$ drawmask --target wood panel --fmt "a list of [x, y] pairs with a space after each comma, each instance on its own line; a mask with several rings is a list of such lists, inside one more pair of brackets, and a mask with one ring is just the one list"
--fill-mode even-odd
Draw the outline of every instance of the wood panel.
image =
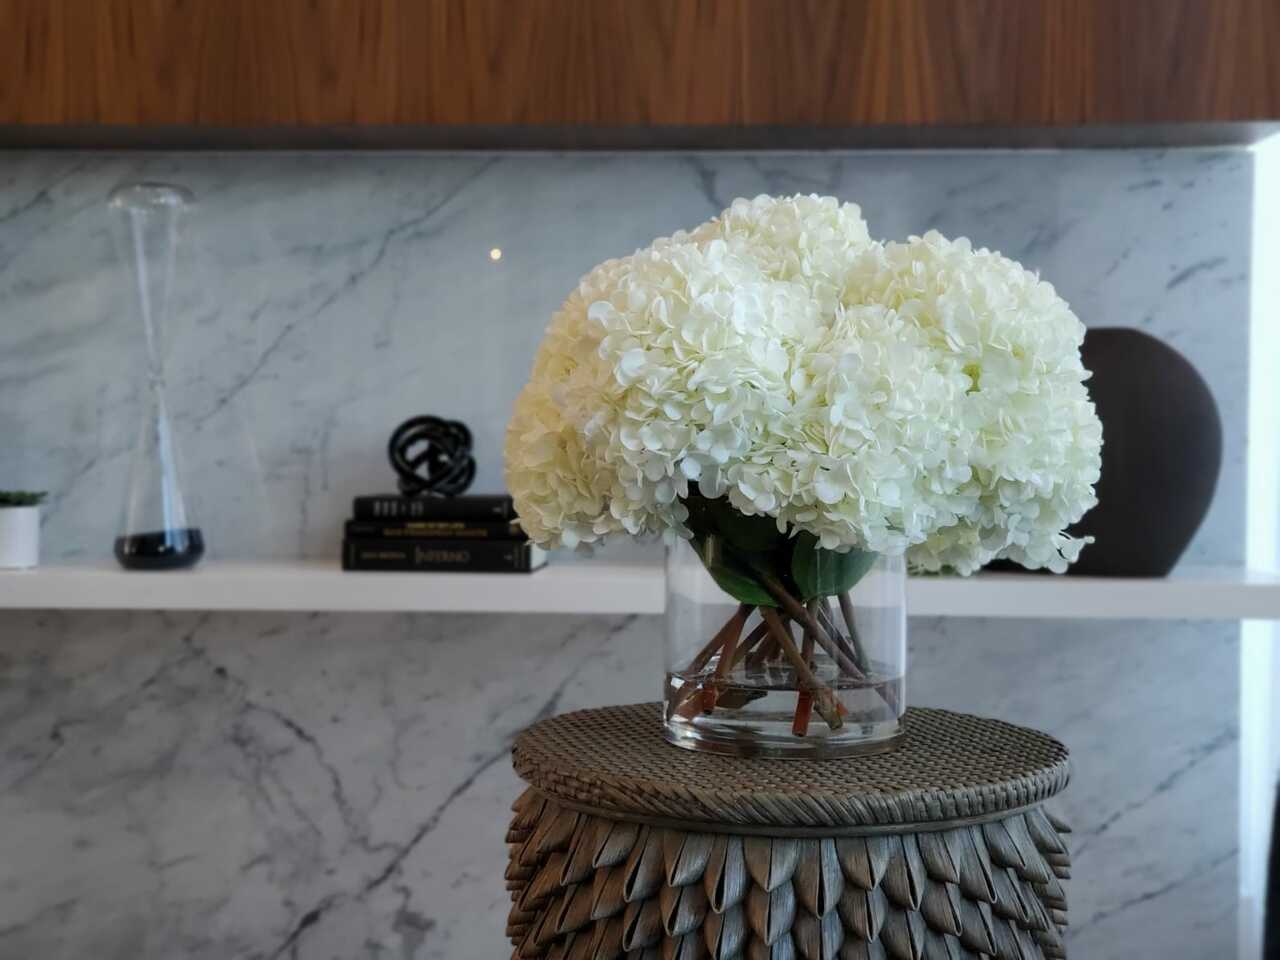
[[384, 124], [744, 124], [748, 125], [977, 124], [1003, 125], [1256, 120], [1280, 116], [1280, 0], [0, 0], [0, 124], [202, 124], [226, 126]]

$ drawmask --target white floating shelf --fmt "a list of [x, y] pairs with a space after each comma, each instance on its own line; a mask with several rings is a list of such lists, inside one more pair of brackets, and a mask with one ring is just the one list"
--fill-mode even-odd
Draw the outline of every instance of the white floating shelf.
[[524, 612], [603, 614], [662, 612], [665, 596], [662, 568], [652, 564], [570, 562], [553, 564], [531, 574], [344, 572], [332, 561], [281, 561], [254, 563], [208, 562], [190, 570], [157, 572], [126, 571], [114, 566], [52, 566], [29, 571], [0, 572], [0, 608], [227, 610], [249, 611]]
[[950, 577], [913, 577], [908, 586], [907, 612], [912, 615], [1068, 619], [1145, 619], [1168, 620], [1191, 619], [1280, 619], [1280, 575], [1233, 568], [1189, 568], [1177, 570], [1168, 578], [1103, 578], [1011, 573], [988, 573], [968, 578]]
[[[0, 571], [0, 608], [181, 610], [556, 613], [600, 614], [661, 613], [665, 598], [663, 569], [656, 563], [570, 560], [553, 564], [532, 574], [490, 574], [344, 573], [331, 561], [302, 561], [246, 563], [209, 562], [189, 571], [146, 573], [124, 571], [113, 565], [46, 567], [30, 571]], [[984, 574], [971, 578], [937, 577], [911, 578], [907, 606], [911, 615], [1046, 618], [1211, 619], [1280, 619], [1280, 575], [1225, 568], [1188, 569], [1166, 579], [1110, 579], [1021, 574]]]

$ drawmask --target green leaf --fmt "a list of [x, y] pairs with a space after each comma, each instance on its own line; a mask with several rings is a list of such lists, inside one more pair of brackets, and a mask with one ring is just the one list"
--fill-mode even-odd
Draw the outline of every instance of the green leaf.
[[772, 607], [778, 605], [753, 571], [757, 569], [775, 570], [780, 562], [787, 563], [786, 536], [777, 529], [776, 519], [766, 516], [744, 516], [725, 498], [708, 499], [692, 488], [683, 502], [690, 513], [686, 523], [694, 535], [693, 544], [707, 570], [722, 590], [740, 602]]
[[777, 603], [767, 591], [756, 580], [729, 567], [722, 565], [707, 566], [708, 571], [719, 587], [726, 593], [741, 603], [749, 603], [757, 606], [776, 607]]
[[727, 500], [711, 501], [717, 518], [717, 527], [724, 540], [735, 549], [749, 553], [763, 553], [773, 550], [782, 543], [784, 536], [778, 529], [775, 518], [762, 515], [748, 517], [738, 512]]
[[702, 496], [692, 489], [689, 494], [681, 501], [688, 510], [687, 526], [697, 539], [718, 533], [710, 505], [711, 501]]
[[877, 558], [877, 553], [852, 549], [845, 553], [822, 549], [817, 538], [805, 531], [795, 537], [791, 568], [792, 577], [799, 589], [804, 600], [841, 594], [851, 589], [869, 572]]
[[783, 543], [786, 535], [778, 530], [776, 518], [765, 515], [747, 516], [738, 511], [727, 498], [708, 499], [693, 491], [683, 501], [689, 512], [688, 526], [697, 535], [717, 534], [736, 550], [752, 553], [764, 553], [775, 549]]
[[692, 543], [708, 572], [723, 591], [741, 603], [748, 603], [758, 606], [777, 606], [776, 602], [750, 571], [750, 561], [733, 551], [716, 535], [705, 537], [695, 536]]

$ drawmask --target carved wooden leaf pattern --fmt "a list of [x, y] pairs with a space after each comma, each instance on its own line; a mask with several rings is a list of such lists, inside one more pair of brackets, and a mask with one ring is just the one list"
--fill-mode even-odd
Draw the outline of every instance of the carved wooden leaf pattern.
[[513, 906], [506, 925], [515, 958], [535, 960], [693, 960], [1058, 960], [1065, 957], [1066, 893], [1062, 882], [1070, 871], [1064, 825], [1040, 808], [1014, 814], [1003, 820], [916, 834], [799, 839], [692, 832], [619, 822], [569, 810], [531, 788], [513, 806], [506, 880]]

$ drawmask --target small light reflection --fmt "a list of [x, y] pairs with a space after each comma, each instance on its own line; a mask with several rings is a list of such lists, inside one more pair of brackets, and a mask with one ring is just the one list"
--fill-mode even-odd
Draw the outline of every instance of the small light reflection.
[[495, 247], [489, 251], [489, 258], [495, 262], [501, 260], [503, 255], [501, 248]]

